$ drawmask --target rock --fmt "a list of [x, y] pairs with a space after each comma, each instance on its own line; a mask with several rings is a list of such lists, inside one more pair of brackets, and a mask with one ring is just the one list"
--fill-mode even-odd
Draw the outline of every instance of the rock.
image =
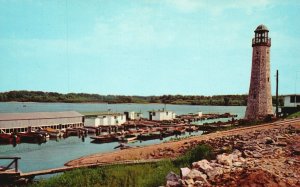
[[229, 146], [224, 146], [221, 148], [222, 152], [228, 152], [232, 150], [233, 149]]
[[200, 187], [205, 186], [209, 186], [211, 185], [207, 182], [203, 181], [195, 181], [194, 184], [194, 186]]
[[291, 165], [295, 164], [294, 163], [294, 161], [289, 159], [285, 161], [287, 163]]
[[185, 178], [183, 177], [187, 176], [188, 172], [189, 174], [191, 170], [187, 167], [183, 168], [180, 168], [180, 174], [181, 178]]
[[284, 153], [283, 149], [281, 148], [276, 148], [278, 149], [274, 150], [274, 155], [277, 156], [278, 156]]
[[248, 150], [244, 150], [243, 152], [246, 157], [252, 157], [252, 152]]
[[179, 181], [167, 181], [166, 186], [167, 187], [180, 187], [181, 185]]
[[239, 156], [235, 154], [230, 154], [228, 155], [231, 159], [233, 163], [234, 162], [239, 161]]
[[218, 175], [220, 175], [224, 173], [224, 172], [222, 167], [214, 167], [216, 168], [212, 168], [214, 169], [206, 172], [208, 173], [206, 173], [209, 179], [212, 180]]
[[262, 158], [263, 155], [261, 153], [257, 152], [253, 152], [252, 155], [254, 158]]
[[241, 162], [234, 162], [233, 165], [235, 167], [241, 167], [243, 163]]
[[239, 157], [243, 156], [242, 155], [242, 153], [238, 150], [236, 149], [230, 154], [235, 155]]
[[287, 143], [285, 142], [277, 142], [277, 144], [275, 145], [283, 147], [287, 146]]
[[222, 155], [218, 155], [217, 158], [217, 162], [224, 165], [231, 166], [232, 164], [232, 157], [225, 154], [220, 154]]
[[297, 146], [293, 146], [292, 149], [292, 153], [295, 155], [300, 155], [300, 147], [298, 144]]
[[281, 136], [276, 136], [277, 141], [285, 141], [287, 139], [285, 137]]
[[207, 170], [209, 170], [213, 169], [210, 165], [210, 163], [205, 159], [202, 160], [197, 162], [195, 162], [192, 164], [193, 168], [195, 168], [200, 169], [198, 170], [205, 172], [205, 174]]
[[171, 172], [167, 174], [169, 175], [166, 176], [166, 180], [169, 181], [178, 181], [180, 178], [181, 177], [173, 172]]
[[185, 184], [183, 185], [189, 186], [193, 186], [194, 184], [194, 180], [192, 179], [188, 179], [181, 181]]
[[266, 137], [265, 140], [265, 144], [270, 144], [274, 143], [274, 140], [272, 138], [268, 137]]
[[192, 169], [186, 176], [187, 179], [190, 179], [202, 181], [206, 181], [207, 177], [206, 175], [196, 169]]
[[240, 157], [238, 161], [243, 163], [246, 162], [246, 159], [242, 157]]

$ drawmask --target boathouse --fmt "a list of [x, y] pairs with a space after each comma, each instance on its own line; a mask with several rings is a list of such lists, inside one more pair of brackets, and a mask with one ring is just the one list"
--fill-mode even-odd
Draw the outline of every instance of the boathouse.
[[165, 110], [166, 109], [161, 109], [163, 110], [159, 110], [155, 111], [156, 110], [149, 111], [149, 119], [152, 120], [160, 121], [165, 120], [171, 120], [175, 118], [176, 116], [176, 114], [174, 112]]
[[71, 127], [82, 127], [84, 123], [84, 116], [78, 112], [72, 111], [66, 111], [62, 112], [43, 112], [21, 113], [0, 113], [0, 133], [24, 132], [27, 132], [29, 127], [33, 130], [40, 128], [46, 128], [61, 129]]
[[101, 126], [114, 125], [121, 125], [125, 123], [126, 121], [126, 116], [125, 114], [117, 113], [104, 113], [100, 115], [98, 115], [95, 119], [95, 127]]
[[142, 118], [143, 116], [141, 112], [137, 112], [132, 111], [128, 112], [124, 112], [124, 113], [126, 116], [126, 120], [138, 120]]

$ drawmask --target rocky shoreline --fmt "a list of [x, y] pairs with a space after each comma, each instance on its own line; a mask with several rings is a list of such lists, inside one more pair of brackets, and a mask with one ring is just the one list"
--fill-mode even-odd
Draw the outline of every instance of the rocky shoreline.
[[[182, 155], [194, 147], [200, 144], [206, 143], [212, 145], [217, 153], [220, 150], [226, 151], [228, 149], [234, 149], [234, 146], [241, 146], [246, 139], [247, 136], [250, 140], [256, 134], [261, 131], [268, 131], [273, 129], [284, 128], [292, 124], [296, 129], [300, 129], [300, 119], [297, 119], [291, 120], [284, 120], [273, 123], [252, 126], [250, 127], [244, 127], [223, 131], [216, 132], [204, 135], [190, 137], [185, 139], [157, 144], [148, 146], [131, 148], [131, 149], [118, 150], [113, 152], [105, 153], [98, 153], [86, 156], [72, 160], [66, 163], [65, 166], [81, 166], [100, 163], [103, 164], [107, 163], [108, 164], [116, 162], [131, 160], [163, 159], [164, 158], [176, 158], [181, 155]], [[238, 140], [239, 137], [242, 140]]]
[[181, 173], [179, 176], [171, 172], [166, 177], [166, 187], [193, 186], [267, 186], [300, 186], [300, 131], [299, 126], [286, 125], [268, 129], [269, 128], [258, 129], [254, 131], [241, 134], [230, 135], [206, 140], [199, 141], [195, 140], [188, 142], [182, 147], [182, 151], [200, 144], [209, 144], [217, 155], [214, 160], [201, 160], [192, 164], [192, 166], [180, 169]]

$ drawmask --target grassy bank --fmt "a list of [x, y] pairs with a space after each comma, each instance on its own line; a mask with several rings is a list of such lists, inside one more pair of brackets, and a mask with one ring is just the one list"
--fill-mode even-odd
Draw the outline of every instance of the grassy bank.
[[300, 112], [297, 112], [288, 116], [287, 115], [287, 119], [297, 118], [300, 117]]
[[212, 148], [206, 145], [200, 145], [175, 160], [166, 160], [155, 163], [144, 164], [136, 165], [121, 165], [102, 167], [90, 169], [79, 169], [67, 172], [61, 175], [53, 177], [49, 179], [40, 181], [30, 185], [35, 187], [38, 186], [48, 187], [57, 186], [102, 186], [117, 187], [121, 186], [136, 187], [150, 187], [164, 185], [166, 176], [171, 170], [179, 175], [179, 168], [189, 166], [192, 162], [200, 160], [204, 158], [209, 159], [214, 158]]

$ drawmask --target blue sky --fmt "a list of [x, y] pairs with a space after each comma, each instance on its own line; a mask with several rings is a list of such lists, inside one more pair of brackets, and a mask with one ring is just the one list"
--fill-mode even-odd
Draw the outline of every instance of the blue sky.
[[256, 27], [263, 22], [269, 29], [272, 40], [271, 53], [271, 73], [272, 93], [275, 94], [275, 71], [279, 68], [280, 78], [280, 94], [286, 94], [300, 92], [300, 21], [300, 1], [295, 0], [285, 1], [271, 0], [218, 1], [184, 0], [121, 0], [109, 1], [103, 0], [93, 1], [59, 0], [55, 1], [13, 0], [0, 0], [0, 91], [21, 90], [33, 90], [52, 91], [65, 93], [78, 92], [105, 94], [144, 95], [180, 94], [205, 95], [236, 94], [247, 94], [250, 80], [252, 47], [251, 42]]

